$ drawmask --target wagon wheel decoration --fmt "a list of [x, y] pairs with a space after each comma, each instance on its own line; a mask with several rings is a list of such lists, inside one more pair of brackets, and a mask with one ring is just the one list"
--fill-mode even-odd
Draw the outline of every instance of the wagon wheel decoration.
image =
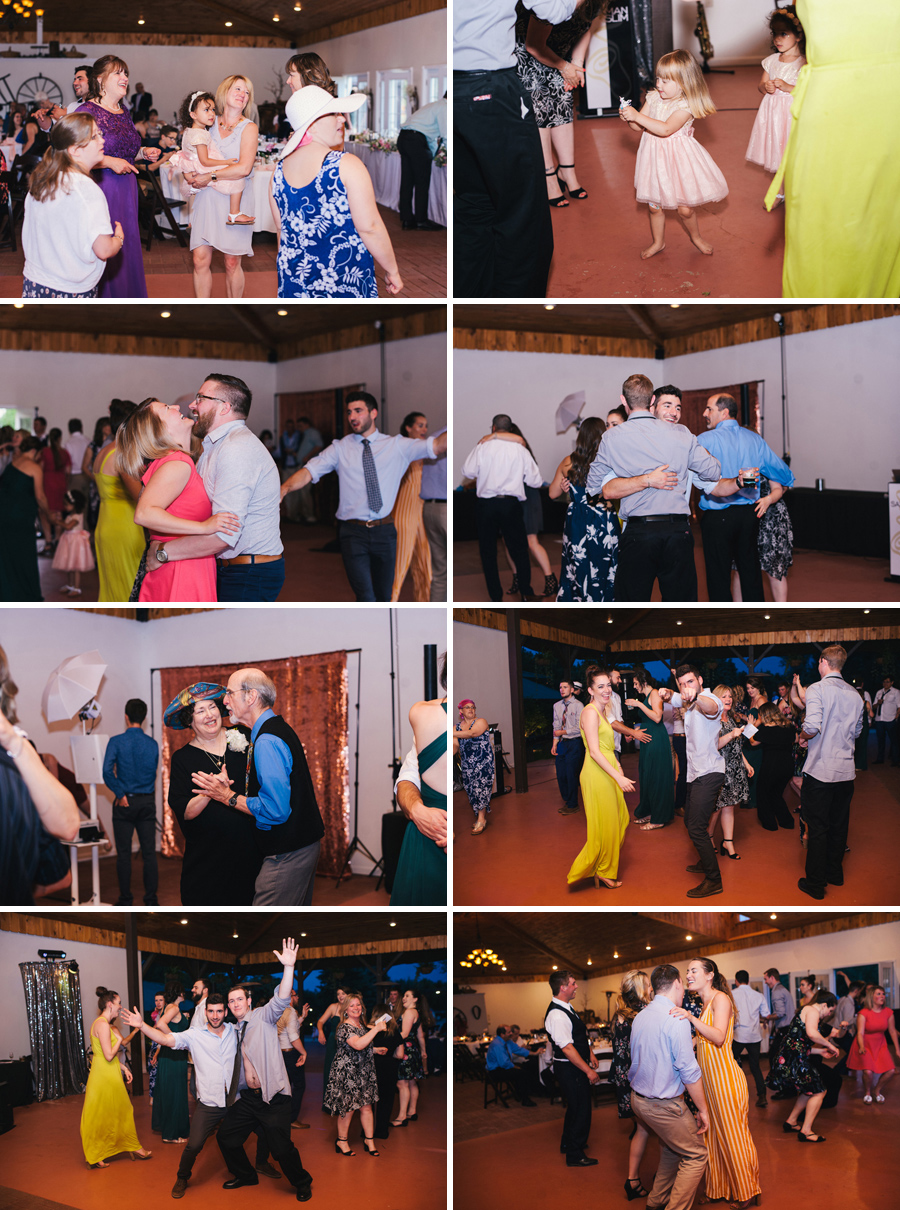
[[57, 84], [52, 80], [42, 75], [38, 75], [27, 80], [19, 87], [16, 97], [17, 102], [30, 106], [45, 102], [51, 105], [63, 105], [63, 93]]

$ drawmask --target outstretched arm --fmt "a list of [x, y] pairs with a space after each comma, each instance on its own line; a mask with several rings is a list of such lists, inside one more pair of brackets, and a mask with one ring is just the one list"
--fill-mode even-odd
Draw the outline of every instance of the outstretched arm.
[[298, 947], [293, 938], [284, 938], [283, 943], [283, 948], [281, 952], [273, 951], [276, 957], [282, 964], [284, 969], [281, 983], [278, 990], [278, 994], [280, 998], [289, 1000], [293, 984], [293, 975], [297, 957]]
[[136, 1007], [131, 1011], [123, 1008], [120, 1013], [122, 1020], [136, 1032], [139, 1031], [152, 1041], [159, 1044], [170, 1048], [174, 1047], [178, 1035], [155, 1028], [146, 1023]]

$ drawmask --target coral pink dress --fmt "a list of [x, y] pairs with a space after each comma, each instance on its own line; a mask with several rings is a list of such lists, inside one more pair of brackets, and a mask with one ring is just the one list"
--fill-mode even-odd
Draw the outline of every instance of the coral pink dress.
[[[782, 159], [790, 128], [792, 94], [778, 90], [763, 96], [752, 130], [749, 144], [746, 153], [746, 159], [762, 166], [769, 172], [776, 172]], [[762, 66], [771, 80], [781, 79], [792, 86], [796, 85], [800, 70], [806, 61], [803, 57], [791, 63], [781, 63], [779, 54], [775, 53], [762, 61]]]
[[[636, 200], [665, 209], [674, 209], [681, 205], [693, 207], [721, 200], [728, 195], [728, 187], [724, 177], [708, 152], [694, 137], [693, 118], [671, 136], [661, 137], [644, 131], [638, 149], [635, 173]], [[688, 101], [683, 97], [666, 103], [654, 89], [647, 96], [649, 107], [646, 116], [663, 122], [678, 110], [689, 110]]]
[[[215, 557], [210, 556], [171, 562], [147, 574], [142, 583], [139, 596], [139, 601], [217, 601]], [[188, 454], [179, 450], [168, 453], [164, 458], [153, 461], [142, 477], [142, 482], [146, 485], [160, 466], [172, 461], [182, 461], [190, 466], [190, 477], [183, 491], [165, 511], [172, 515], [187, 520], [204, 521], [212, 515], [212, 508], [205, 487]], [[153, 533], [152, 538], [165, 541], [173, 536]]]
[[78, 516], [77, 524], [71, 530], [65, 530], [61, 535], [51, 564], [55, 570], [84, 572], [93, 570], [95, 565], [91, 547], [90, 535], [84, 528], [84, 516]]
[[847, 1060], [847, 1067], [851, 1070], [866, 1070], [879, 1074], [895, 1070], [895, 1065], [889, 1051], [886, 1033], [892, 1010], [886, 1006], [881, 1012], [863, 1007], [859, 1015], [865, 1019], [865, 1055], [860, 1055], [855, 1038], [851, 1045]]

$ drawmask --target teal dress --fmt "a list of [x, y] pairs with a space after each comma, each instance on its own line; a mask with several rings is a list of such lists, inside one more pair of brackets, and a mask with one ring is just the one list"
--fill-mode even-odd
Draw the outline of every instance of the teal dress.
[[[412, 823], [407, 825], [393, 886], [390, 906], [412, 906], [447, 905], [447, 853], [419, 831]], [[419, 774], [423, 775], [447, 750], [447, 733], [443, 732], [429, 743], [418, 756]], [[447, 804], [446, 794], [433, 790], [422, 779], [421, 792], [423, 803], [428, 808], [446, 810]], [[442, 703], [442, 708], [446, 714], [446, 703]]]
[[639, 768], [638, 773], [640, 800], [634, 816], [635, 822], [663, 825], [669, 824], [674, 816], [674, 775], [670, 740], [664, 722], [655, 722], [645, 714], [639, 725], [651, 734], [651, 742], [639, 744]]
[[[161, 1046], [158, 1060], [151, 1121], [153, 1131], [161, 1133], [164, 1140], [187, 1138], [190, 1133], [190, 1120], [188, 1106], [187, 1073], [188, 1051]], [[169, 1029], [174, 1034], [184, 1032], [189, 1028], [189, 1019], [183, 1013], [178, 1023], [169, 1023]]]

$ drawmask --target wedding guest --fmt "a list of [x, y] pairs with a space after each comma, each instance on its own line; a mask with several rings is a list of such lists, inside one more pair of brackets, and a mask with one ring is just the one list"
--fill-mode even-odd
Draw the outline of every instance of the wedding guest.
[[383, 1002], [376, 1005], [368, 1021], [368, 1028], [379, 1027], [373, 1041], [378, 1098], [375, 1108], [374, 1137], [380, 1139], [388, 1139], [397, 1085], [399, 1061], [395, 1053], [398, 1047], [399, 1025], [389, 1004]]
[[428, 218], [429, 195], [433, 162], [440, 146], [448, 141], [446, 92], [443, 97], [417, 108], [401, 126], [397, 138], [397, 148], [401, 161], [401, 173], [399, 205], [402, 228], [414, 230], [442, 230], [442, 226]]
[[552, 740], [551, 754], [554, 758], [557, 781], [563, 804], [559, 810], [559, 814], [575, 814], [578, 809], [579, 779], [585, 756], [585, 749], [581, 734], [580, 719], [584, 707], [576, 694], [575, 684], [566, 678], [559, 683], [560, 700], [554, 703], [552, 710]]
[[619, 1119], [630, 1118], [634, 1119], [634, 1128], [630, 1141], [628, 1168], [628, 1177], [625, 1183], [625, 1192], [629, 1201], [648, 1196], [650, 1192], [642, 1186], [639, 1170], [650, 1134], [641, 1120], [635, 1117], [631, 1104], [631, 1086], [629, 1082], [629, 1073], [631, 1066], [631, 1033], [634, 1020], [638, 1013], [649, 1004], [652, 998], [650, 979], [644, 971], [630, 971], [623, 977], [613, 1019], [613, 1058], [610, 1070], [610, 1079], [616, 1088]]
[[[340, 985], [336, 990], [336, 999], [326, 1009], [317, 1022], [318, 1041], [325, 1049], [323, 1064], [323, 1094], [328, 1085], [330, 1069], [336, 1053], [336, 1041], [335, 1034], [340, 1018], [341, 1011], [345, 998], [350, 993], [350, 989]], [[323, 1103], [323, 1113], [328, 1111]]]
[[762, 827], [770, 831], [777, 831], [779, 827], [793, 830], [794, 820], [784, 800], [784, 793], [793, 775], [794, 767], [793, 747], [796, 733], [792, 719], [788, 718], [772, 703], [765, 703], [759, 708], [757, 733], [750, 739], [751, 745], [761, 746], [763, 754], [758, 776], [757, 805], [759, 821]]
[[747, 1052], [749, 1068], [757, 1091], [756, 1106], [761, 1108], [767, 1105], [766, 1087], [759, 1064], [760, 1051], [762, 1042], [761, 1021], [766, 1018], [766, 1005], [762, 994], [749, 986], [749, 973], [740, 969], [735, 976], [736, 985], [731, 992], [736, 1011], [733, 1034], [732, 1049], [735, 1061], [741, 1066], [743, 1053]]
[[[307, 1129], [309, 1125], [298, 1120], [306, 1085], [305, 1066], [308, 1056], [301, 1038], [302, 1025], [310, 1011], [308, 1003], [303, 1006], [302, 1013], [298, 1013], [299, 1003], [298, 991], [291, 989], [290, 1003], [284, 1010], [276, 1023], [279, 1044], [286, 1074], [291, 1088], [290, 1128]], [[269, 1147], [264, 1137], [258, 1140], [255, 1168], [257, 1172], [277, 1177], [276, 1171], [269, 1163]]]
[[889, 741], [891, 764], [894, 767], [900, 766], [900, 689], [894, 687], [893, 676], [884, 676], [882, 688], [876, 693], [873, 704], [878, 750], [877, 758], [872, 764], [884, 763], [886, 749]]
[[349, 1158], [356, 1154], [348, 1144], [349, 1132], [354, 1113], [359, 1110], [365, 1151], [372, 1156], [380, 1155], [374, 1144], [374, 1125], [373, 1106], [378, 1097], [373, 1048], [375, 1038], [385, 1021], [381, 1021], [367, 1028], [363, 1023], [364, 1009], [361, 996], [355, 992], [345, 998], [336, 1032], [337, 1053], [330, 1069], [328, 1084], [325, 1089], [324, 1100], [329, 1113], [338, 1118], [335, 1152]]
[[434, 1023], [425, 996], [408, 987], [401, 998], [402, 1014], [400, 1021], [400, 1042], [403, 1052], [398, 1070], [398, 1118], [391, 1120], [391, 1126], [401, 1127], [418, 1118], [417, 1108], [419, 1093], [419, 1081], [426, 1079], [428, 1066], [425, 1031]]
[[68, 486], [83, 493], [87, 497], [89, 486], [89, 480], [83, 469], [84, 460], [90, 445], [89, 439], [84, 434], [82, 421], [77, 418], [70, 418], [67, 424], [68, 435], [64, 447], [71, 461], [71, 468]]
[[148, 1160], [152, 1153], [142, 1148], [135, 1130], [133, 1110], [125, 1085], [131, 1082], [131, 1073], [120, 1065], [119, 1053], [124, 1051], [125, 1041], [119, 1033], [113, 1030], [113, 1023], [119, 1016], [121, 1005], [119, 994], [101, 986], [96, 989], [98, 1000], [98, 1016], [91, 1026], [92, 1061], [86, 1088], [80, 1128], [82, 1145], [87, 1163], [92, 1168], [106, 1168], [108, 1158], [127, 1151], [133, 1159]]
[[591, 1086], [599, 1083], [598, 1062], [591, 1050], [586, 1025], [570, 1006], [579, 988], [575, 978], [568, 970], [554, 970], [549, 979], [552, 998], [545, 1015], [544, 1025], [552, 1047], [553, 1073], [562, 1090], [566, 1106], [560, 1149], [565, 1156], [567, 1167], [586, 1167], [596, 1165], [599, 1160], [585, 1156], [591, 1126], [592, 1106]]
[[92, 533], [96, 528], [100, 507], [100, 498], [93, 469], [94, 462], [98, 453], [107, 443], [111, 436], [111, 425], [109, 416], [99, 418], [96, 422], [92, 440], [85, 453], [81, 465], [82, 472], [88, 481], [88, 503], [86, 515], [87, 526]]
[[579, 428], [574, 452], [562, 460], [548, 489], [550, 499], [556, 499], [568, 492], [569, 500], [563, 534], [562, 560], [557, 601], [611, 601], [617, 565], [617, 552], [621, 531], [615, 507], [599, 497], [588, 497], [585, 484], [589, 469], [595, 457], [606, 426], [598, 417], [588, 417]]
[[[420, 493], [423, 503], [423, 521], [430, 549], [432, 572], [430, 600], [443, 602], [447, 600], [447, 482], [446, 449], [438, 458], [422, 460], [423, 469]], [[436, 437], [446, 433], [446, 426], [435, 433]]]
[[82, 64], [75, 68], [74, 73], [72, 87], [75, 99], [67, 105], [66, 113], [70, 114], [77, 110], [87, 97], [90, 85], [91, 64]]
[[517, 1044], [510, 1036], [510, 1031], [506, 1025], [498, 1025], [494, 1038], [488, 1046], [485, 1056], [485, 1067], [487, 1071], [501, 1070], [505, 1073], [505, 1077], [514, 1088], [516, 1097], [523, 1107], [536, 1107], [537, 1103], [528, 1096], [527, 1074], [524, 1069], [516, 1066], [513, 1055], [529, 1057], [531, 1052]]
[[[152, 1116], [152, 1129], [161, 1133], [165, 1143], [187, 1143], [190, 1130], [187, 1077], [187, 1051], [166, 1046], [160, 1050]], [[175, 980], [166, 984], [163, 993], [165, 1008], [162, 1016], [157, 1020], [156, 1029], [164, 1034], [180, 1034], [189, 1031], [190, 1018], [180, 1010], [184, 997], [182, 985]]]
[[[559, 582], [552, 570], [547, 552], [541, 543], [539, 536], [543, 526], [543, 509], [540, 490], [526, 483], [525, 488], [525, 498], [522, 508], [529, 553], [544, 574], [544, 587], [540, 595], [545, 598], [551, 597], [555, 598], [559, 590]], [[509, 432], [523, 444], [529, 455], [534, 458], [533, 452], [520, 428], [513, 422], [510, 426]], [[517, 577], [515, 574], [506, 595], [517, 596], [519, 591]], [[507, 561], [511, 569], [516, 566], [507, 547], [506, 552]]]
[[480, 835], [487, 825], [491, 809], [490, 805], [495, 775], [495, 763], [493, 741], [487, 720], [477, 716], [476, 704], [470, 699], [462, 699], [458, 705], [460, 716], [455, 728], [454, 737], [458, 743], [463, 787], [475, 814], [475, 823], [472, 829], [472, 835]]
[[95, 531], [95, 547], [99, 580], [99, 602], [127, 602], [146, 546], [143, 531], [134, 522], [135, 503], [141, 492], [141, 481], [129, 475], [119, 467], [115, 434], [135, 407], [132, 401], [113, 400], [110, 405], [111, 439], [95, 456], [92, 470], [100, 499], [98, 519]]
[[[733, 693], [729, 686], [720, 684], [712, 691], [723, 703], [718, 746], [725, 759], [725, 777], [709, 826], [709, 836], [714, 839], [717, 822], [721, 824], [722, 838], [720, 854], [734, 860], [741, 860], [734, 847], [735, 808], [743, 805], [747, 800], [749, 792], [748, 772], [752, 773], [752, 768], [743, 755], [743, 725], [733, 715]], [[731, 849], [725, 849], [730, 843]]]
[[[765, 1018], [770, 1024], [769, 1062], [771, 1071], [794, 1015], [795, 1007], [789, 992], [782, 982], [777, 968], [770, 968], [764, 974], [764, 981], [768, 988], [772, 1012]], [[773, 1099], [786, 1099], [777, 1092]]]
[[[745, 712], [748, 723], [758, 726], [760, 708], [769, 702], [768, 689], [768, 681], [764, 676], [749, 675], [744, 682], [747, 700]], [[744, 738], [744, 754], [754, 773], [750, 775], [748, 805], [750, 809], [757, 809], [758, 775], [762, 764], [763, 752], [761, 747], [752, 744], [749, 738]]]
[[[149, 1102], [152, 1107], [155, 1085], [158, 1068], [158, 1056], [160, 1048], [160, 1042], [151, 1040], [148, 1051], [147, 1064]], [[154, 998], [154, 1008], [150, 1014], [150, 1024], [154, 1026], [165, 1010], [165, 1003], [162, 993], [157, 993]]]
[[900, 1048], [893, 1010], [886, 1006], [886, 994], [883, 987], [877, 985], [866, 988], [863, 1006], [857, 1016], [855, 1044], [850, 1048], [847, 1060], [848, 1070], [862, 1071], [864, 1087], [864, 1102], [871, 1105], [873, 1091], [877, 1102], [884, 1102], [884, 1087], [896, 1072], [896, 1066], [889, 1053], [885, 1034], [889, 1033], [896, 1057], [900, 1060]]
[[663, 705], [656, 684], [644, 669], [638, 667], [634, 674], [635, 693], [641, 696], [625, 700], [625, 706], [639, 710], [647, 717], [644, 726], [650, 736], [650, 741], [640, 745], [638, 778], [640, 791], [640, 800], [634, 815], [635, 822], [641, 824], [641, 830], [654, 830], [670, 824], [674, 815], [674, 779], [672, 753], [667, 731], [663, 723]]
[[113, 826], [116, 848], [116, 870], [119, 887], [117, 906], [130, 906], [133, 901], [131, 889], [131, 849], [133, 833], [137, 832], [142, 858], [145, 905], [157, 906], [158, 873], [156, 851], [156, 814], [155, 787], [159, 753], [158, 743], [142, 730], [147, 714], [147, 705], [143, 700], [134, 698], [127, 701], [125, 707], [126, 731], [109, 739], [103, 761], [103, 781], [113, 794]]
[[4, 519], [0, 531], [0, 600], [8, 602], [42, 601], [35, 530], [39, 513], [44, 532], [50, 535], [52, 528], [49, 504], [44, 491], [41, 461], [42, 448], [36, 436], [24, 436], [0, 478], [0, 511]]
[[317, 53], [309, 52], [292, 56], [286, 65], [287, 81], [292, 93], [307, 85], [314, 85], [337, 97], [337, 86], [332, 77], [325, 62]]
[[782, 1128], [785, 1133], [796, 1133], [801, 1142], [824, 1142], [826, 1138], [810, 1133], [825, 1096], [825, 1090], [820, 1070], [810, 1061], [813, 1051], [840, 1058], [840, 1052], [834, 1044], [822, 1036], [819, 1028], [822, 1022], [833, 1015], [837, 1000], [833, 994], [823, 990], [816, 993], [811, 1004], [803, 1007], [792, 1020], [782, 1039], [776, 1059], [770, 1059], [770, 1070], [766, 1081], [769, 1088], [778, 1091], [794, 1088], [798, 1091], [797, 1100]]
[[[410, 568], [412, 569], [414, 601], [429, 601], [432, 575], [430, 548], [423, 521], [424, 503], [421, 496], [421, 489], [424, 460], [414, 460], [407, 468], [400, 483], [392, 515], [397, 533], [397, 551], [391, 601], [397, 601]], [[420, 412], [410, 412], [400, 425], [400, 435], [415, 440], [425, 440], [428, 435], [428, 419]]]
[[862, 729], [855, 743], [854, 757], [855, 767], [858, 771], [866, 771], [868, 767], [868, 752], [870, 728], [874, 721], [874, 711], [871, 696], [861, 684], [857, 686], [857, 690], [863, 702], [862, 721]]

